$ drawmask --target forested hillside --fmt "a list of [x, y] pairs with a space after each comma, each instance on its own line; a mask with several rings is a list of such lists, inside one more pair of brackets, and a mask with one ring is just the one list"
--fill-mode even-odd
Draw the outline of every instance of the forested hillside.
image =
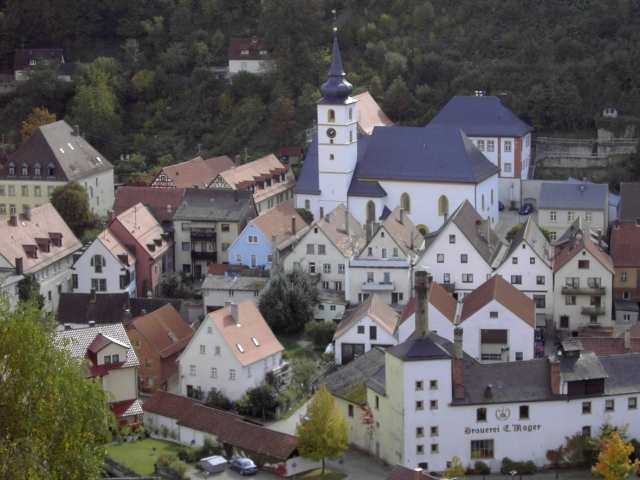
[[[251, 159], [280, 146], [302, 144], [302, 132], [313, 122], [314, 106], [328, 63], [333, 8], [337, 9], [343, 55], [350, 80], [358, 91], [369, 89], [392, 118], [401, 123], [423, 125], [453, 94], [468, 94], [477, 89], [500, 95], [520, 114], [540, 129], [559, 132], [593, 128], [595, 116], [604, 104], [613, 103], [627, 115], [640, 115], [640, 0], [341, 0], [0, 0], [0, 53], [7, 66], [16, 47], [64, 46], [70, 60], [81, 63], [71, 85], [58, 82], [46, 68], [20, 87], [15, 94], [0, 98], [0, 127], [9, 143], [18, 144], [20, 124], [34, 107], [44, 106], [59, 117], [79, 125], [84, 134], [116, 163], [120, 154], [132, 154], [131, 160], [117, 166], [122, 174], [192, 157], [200, 146], [206, 154], [240, 154]], [[279, 65], [275, 74], [267, 77], [239, 75], [231, 85], [215, 78], [210, 67], [226, 65], [226, 50], [230, 36], [263, 35]]]

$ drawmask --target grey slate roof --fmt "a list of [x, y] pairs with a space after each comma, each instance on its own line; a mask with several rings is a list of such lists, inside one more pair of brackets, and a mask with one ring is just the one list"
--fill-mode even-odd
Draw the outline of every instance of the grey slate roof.
[[373, 389], [379, 393], [384, 395], [384, 350], [374, 347], [368, 352], [358, 357], [346, 365], [340, 367], [336, 370], [325, 377], [322, 381], [333, 395], [343, 398], [353, 391], [353, 389], [359, 385], [367, 384], [369, 380], [373, 378]]
[[[503, 244], [499, 237], [491, 227], [487, 228], [487, 220], [483, 219], [466, 199], [454, 212], [440, 230], [442, 232], [449, 222], [453, 222], [461, 232], [474, 247], [487, 264], [491, 265], [501, 251]], [[489, 236], [487, 242], [487, 232], [488, 230]]]
[[580, 381], [585, 380], [607, 378], [608, 376], [599, 359], [593, 352], [583, 352], [578, 356], [565, 356], [560, 359], [560, 366], [561, 376], [564, 381]]
[[216, 275], [208, 274], [203, 282], [202, 287], [203, 290], [227, 290], [231, 289], [235, 290], [252, 291], [260, 291], [265, 287], [268, 282], [268, 277], [252, 277], [236, 275]]
[[187, 189], [180, 205], [174, 216], [174, 220], [226, 221], [233, 222], [239, 222], [248, 221], [256, 216], [252, 193], [245, 191], [219, 190], [205, 189]]
[[556, 183], [544, 182], [541, 187], [538, 207], [541, 209], [565, 209], [604, 210], [608, 204], [608, 185], [604, 184], [578, 183], [567, 182], [565, 183]]
[[452, 352], [453, 344], [447, 340], [433, 333], [424, 337], [412, 335], [408, 340], [388, 349], [388, 353], [404, 361], [416, 361], [427, 360], [448, 359], [452, 358]]
[[626, 353], [628, 354], [615, 355], [600, 357], [600, 361], [608, 376], [605, 382], [605, 392], [608, 394], [619, 394], [636, 392], [640, 392], [640, 354], [636, 353]]
[[358, 178], [372, 180], [400, 180], [424, 182], [477, 183], [498, 173], [498, 168], [483, 155], [460, 129], [443, 125], [423, 127], [375, 127], [363, 157], [359, 162]]
[[497, 96], [455, 96], [444, 106], [432, 120], [429, 125], [447, 125], [460, 128], [469, 136], [523, 136], [534, 129], [530, 126], [519, 118], [508, 108], [502, 102]]

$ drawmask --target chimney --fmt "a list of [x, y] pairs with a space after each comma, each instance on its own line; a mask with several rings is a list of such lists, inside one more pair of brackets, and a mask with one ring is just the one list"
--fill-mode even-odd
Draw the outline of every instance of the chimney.
[[24, 270], [23, 263], [23, 257], [16, 257], [15, 260], [15, 271], [16, 275], [22, 275]]
[[31, 221], [32, 215], [32, 210], [30, 206], [25, 206], [23, 213], [24, 219], [27, 221]]
[[91, 320], [88, 322], [88, 326], [91, 327], [95, 327], [96, 324], [95, 320]]
[[350, 232], [349, 229], [349, 213], [348, 209], [345, 209], [344, 221], [345, 223], [345, 231], [347, 235], [348, 236]]
[[464, 372], [463, 349], [462, 345], [463, 337], [463, 329], [460, 327], [454, 327], [454, 339], [452, 368], [453, 400], [461, 400], [465, 398], [464, 379]]
[[561, 391], [560, 390], [561, 377], [560, 368], [560, 363], [558, 359], [549, 357], [550, 381], [550, 387], [553, 395], [560, 395]]
[[415, 274], [416, 309], [415, 318], [415, 331], [418, 337], [423, 337], [427, 335], [428, 331], [427, 297], [428, 283], [428, 276], [426, 271], [416, 271]]
[[626, 329], [624, 333], [624, 348], [626, 352], [631, 351], [631, 333], [630, 329]]
[[404, 220], [404, 209], [402, 208], [400, 208], [399, 215], [399, 223], [402, 224], [403, 224]]
[[296, 231], [296, 220], [295, 216], [292, 215], [291, 218], [291, 234], [294, 235], [295, 235]]
[[231, 303], [229, 307], [230, 313], [236, 325], [239, 325], [240, 321], [239, 317], [238, 304], [236, 303]]
[[12, 226], [16, 227], [18, 223], [17, 219], [17, 215], [14, 214], [10, 216], [9, 221], [9, 225]]
[[89, 298], [90, 303], [96, 303], [96, 291], [95, 289], [91, 289], [90, 292], [90, 300]]

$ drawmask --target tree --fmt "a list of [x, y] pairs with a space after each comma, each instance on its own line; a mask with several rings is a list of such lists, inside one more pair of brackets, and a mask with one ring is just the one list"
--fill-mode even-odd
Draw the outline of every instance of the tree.
[[272, 275], [266, 290], [260, 299], [259, 308], [261, 313], [274, 332], [283, 334], [296, 333], [303, 331], [306, 323], [313, 319], [313, 309], [317, 301], [318, 293], [315, 281], [306, 272], [294, 271], [286, 274], [280, 271], [275, 271]]
[[324, 474], [326, 458], [335, 459], [341, 456], [347, 450], [347, 436], [348, 426], [346, 420], [339, 410], [331, 393], [327, 390], [326, 386], [322, 385], [312, 399], [308, 407], [306, 415], [302, 418], [296, 429], [296, 433], [298, 437], [298, 445], [301, 456], [322, 462], [322, 474]]
[[598, 461], [592, 469], [593, 473], [598, 475], [607, 480], [624, 480], [628, 479], [630, 475], [636, 471], [640, 463], [637, 459], [632, 462], [629, 457], [634, 452], [634, 447], [629, 443], [625, 443], [619, 432], [613, 431], [602, 443], [598, 457]]
[[42, 309], [44, 305], [44, 297], [40, 293], [40, 284], [34, 275], [30, 274], [26, 274], [23, 279], [18, 282], [18, 296], [20, 301], [25, 302], [32, 302], [38, 309]]
[[463, 477], [465, 474], [465, 468], [461, 461], [460, 457], [454, 456], [451, 461], [451, 463], [444, 473], [445, 478]]
[[206, 405], [215, 408], [226, 410], [230, 410], [233, 405], [231, 401], [218, 389], [214, 387], [208, 393], [205, 402]]
[[109, 428], [114, 425], [113, 417], [109, 409], [107, 396], [99, 382], [87, 380], [85, 367], [71, 357], [67, 351], [54, 345], [54, 334], [52, 326], [41, 321], [41, 314], [33, 304], [21, 304], [12, 312], [4, 302], [0, 306], [0, 353], [0, 370], [3, 379], [0, 391], [0, 459], [0, 478], [37, 478], [77, 480], [100, 477], [105, 454], [104, 445], [111, 437]]
[[276, 390], [272, 385], [264, 384], [247, 391], [242, 401], [238, 402], [236, 406], [240, 414], [248, 415], [256, 417], [260, 416], [264, 420], [275, 418], [276, 410], [279, 405], [278, 396]]
[[43, 107], [35, 107], [27, 117], [21, 124], [21, 137], [23, 142], [27, 140], [33, 133], [37, 129], [41, 126], [56, 122], [56, 115], [49, 112], [47, 108]]
[[51, 198], [51, 202], [61, 216], [77, 237], [82, 237], [85, 231], [95, 225], [96, 219], [89, 206], [89, 199], [86, 191], [78, 182], [70, 182], [62, 186], [56, 188], [52, 193]]
[[307, 322], [305, 326], [305, 333], [308, 338], [310, 338], [315, 348], [320, 349], [324, 349], [332, 340], [336, 329], [336, 325], [334, 322], [318, 321]]

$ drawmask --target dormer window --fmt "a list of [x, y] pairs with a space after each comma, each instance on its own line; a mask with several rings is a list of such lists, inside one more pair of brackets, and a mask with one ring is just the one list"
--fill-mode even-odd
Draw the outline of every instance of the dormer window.
[[27, 164], [23, 163], [21, 167], [21, 175], [24, 176], [28, 176], [28, 168]]
[[29, 65], [31, 66], [35, 66], [37, 62], [36, 61], [35, 59], [30, 59], [29, 61]]
[[41, 176], [41, 165], [38, 163], [37, 162], [34, 166], [34, 176], [39, 177]]
[[50, 178], [51, 177], [55, 176], [55, 167], [51, 162], [47, 167], [47, 174]]
[[249, 55], [249, 50], [247, 49], [242, 49], [240, 53], [242, 54], [240, 55]]
[[14, 175], [15, 177], [15, 164], [12, 162], [10, 162], [8, 167], [9, 171], [9, 176], [13, 177]]

